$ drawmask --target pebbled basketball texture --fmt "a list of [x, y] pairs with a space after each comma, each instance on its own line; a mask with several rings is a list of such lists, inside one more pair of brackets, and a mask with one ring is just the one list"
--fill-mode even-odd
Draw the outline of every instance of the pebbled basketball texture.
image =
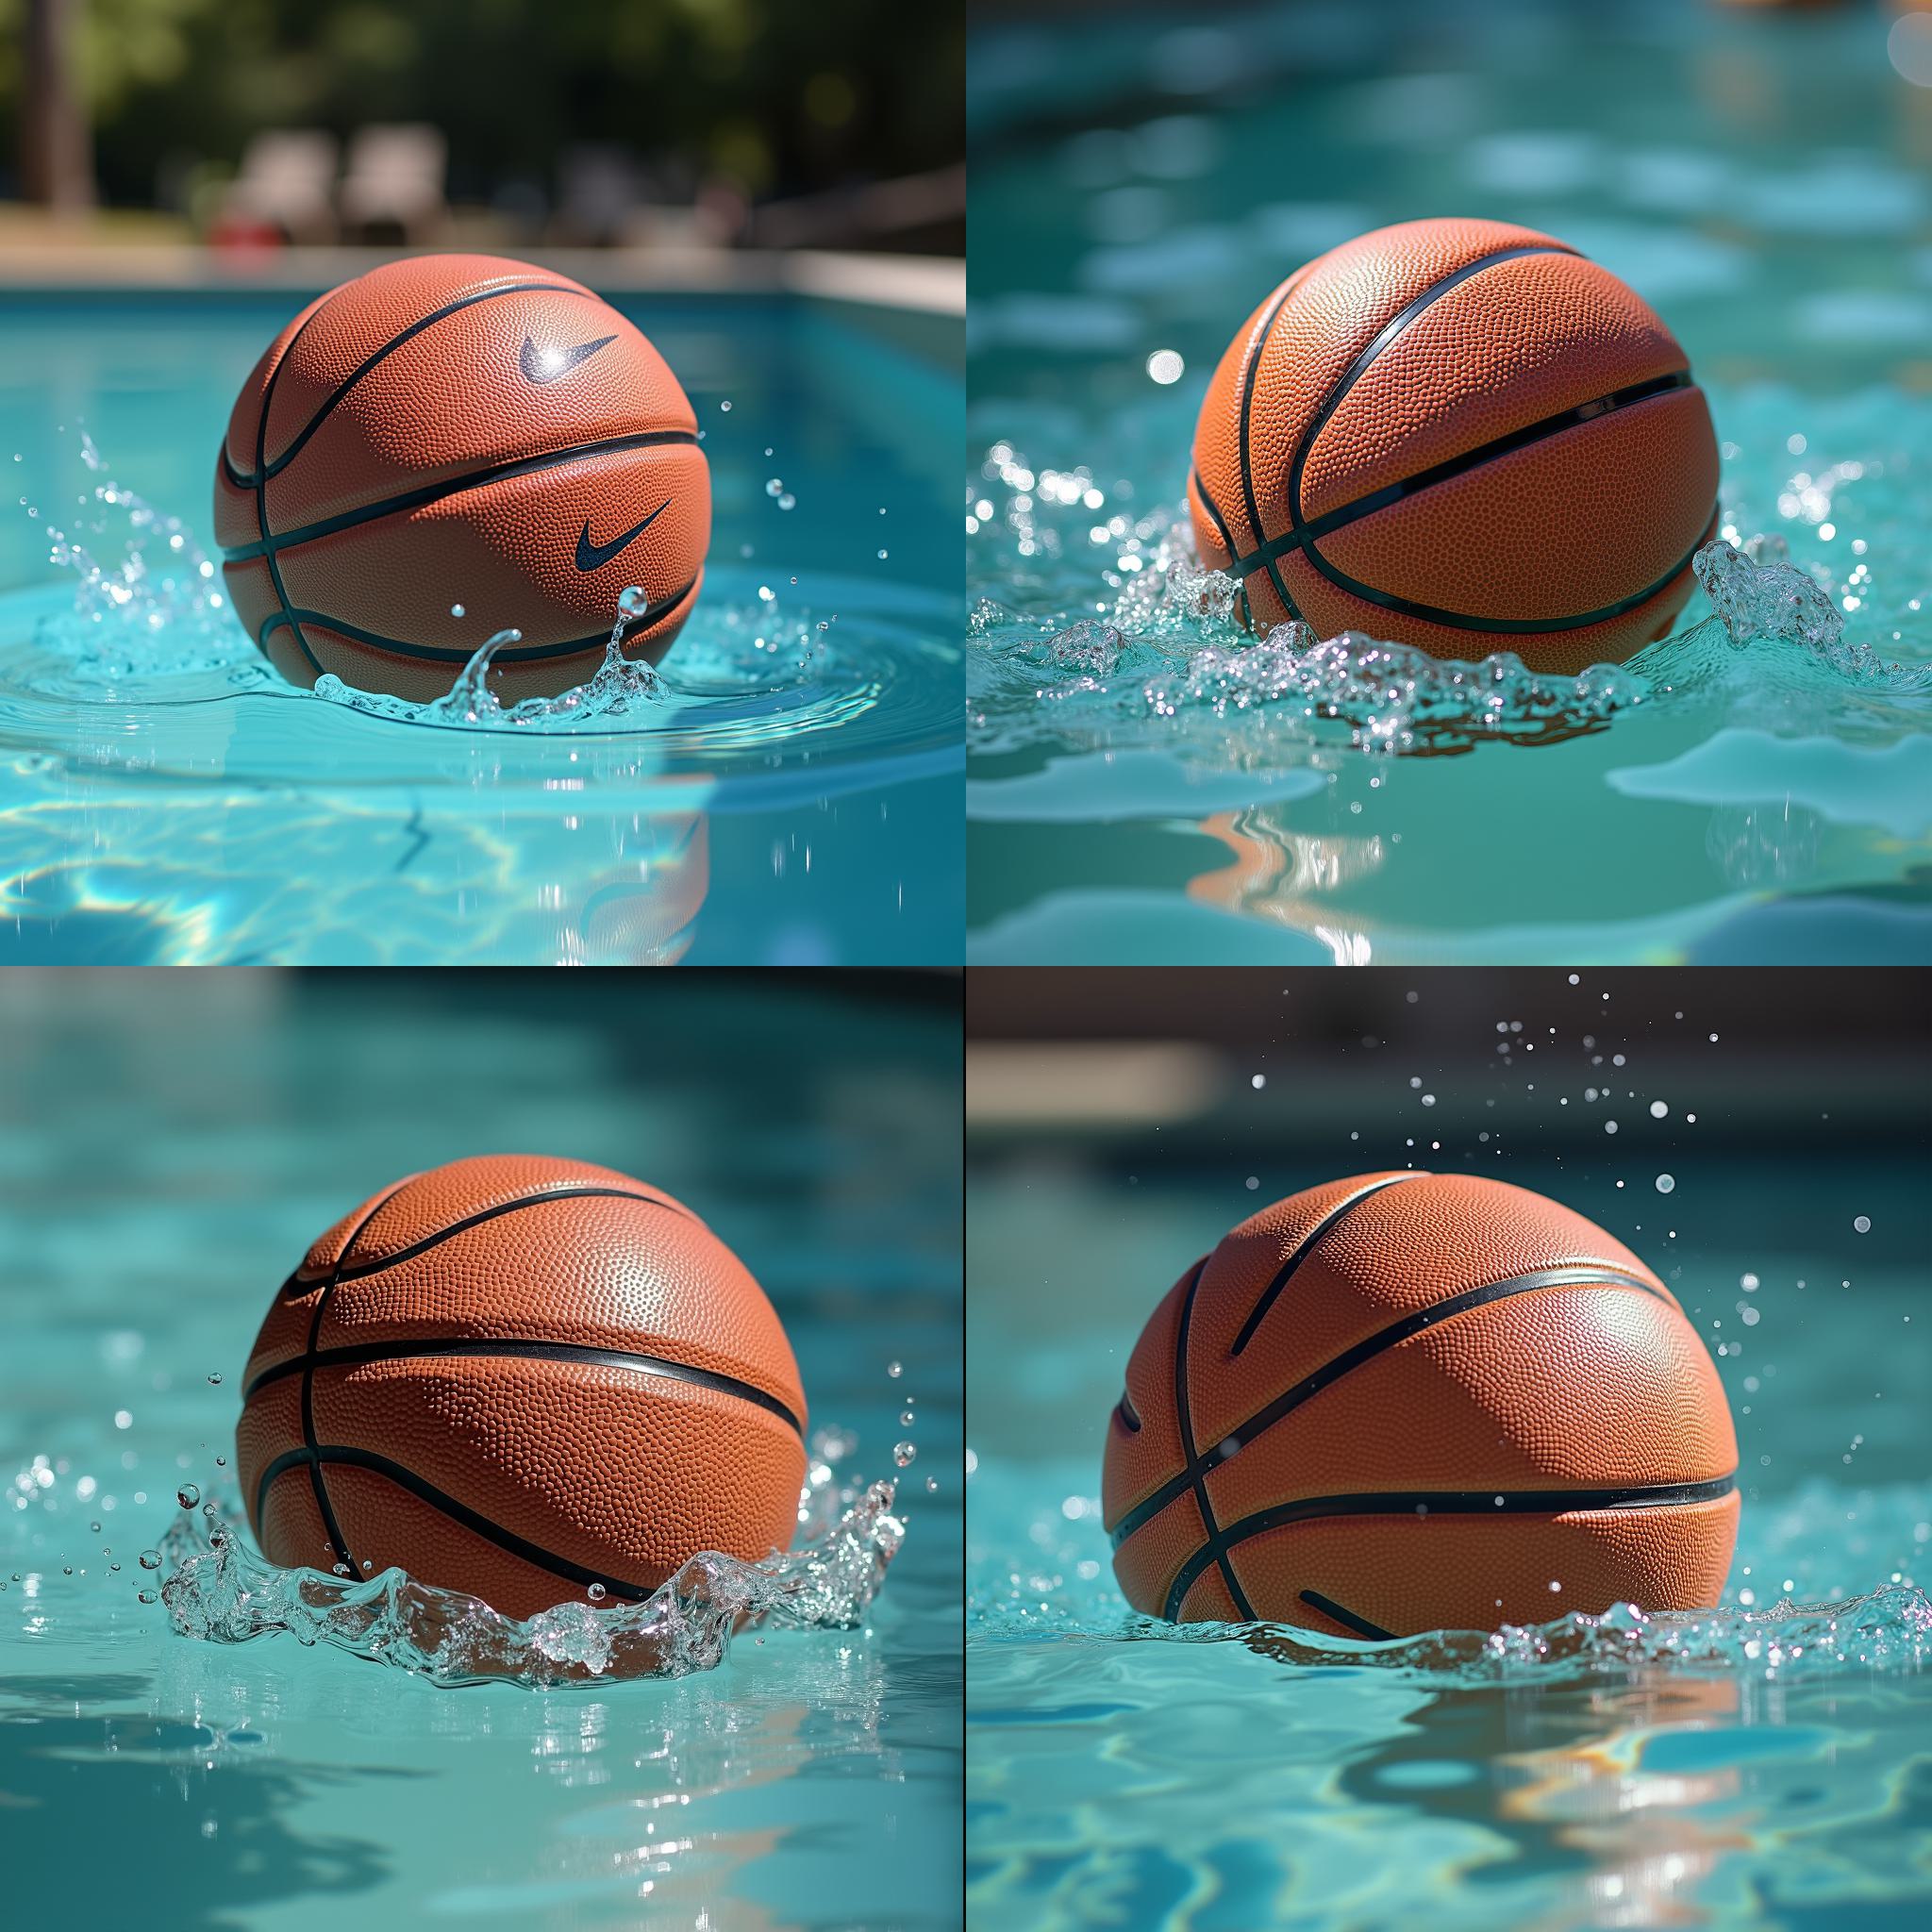
[[1690, 558], [1716, 532], [1719, 458], [1707, 408], [1680, 346], [1656, 313], [1618, 279], [1562, 242], [1534, 230], [1485, 220], [1436, 218], [1367, 233], [1300, 268], [1263, 301], [1222, 357], [1198, 417], [1188, 497], [1201, 559], [1241, 579], [1238, 609], [1258, 630], [1298, 617], [1325, 638], [1352, 628], [1463, 660], [1510, 649], [1535, 670], [1560, 675], [1624, 658], [1667, 632], [1693, 588]]
[[496, 653], [491, 686], [504, 702], [558, 693], [590, 677], [601, 662], [625, 589], [641, 587], [649, 602], [625, 626], [625, 655], [656, 663], [670, 647], [699, 594], [711, 518], [708, 473], [691, 404], [662, 357], [637, 328], [582, 285], [542, 268], [492, 257], [451, 255], [398, 259], [341, 286], [299, 313], [267, 348], [237, 399], [216, 471], [214, 514], [227, 591], [238, 616], [282, 675], [307, 687], [327, 671], [354, 686], [423, 701], [446, 693], [462, 665], [495, 630], [517, 627], [522, 641]]
[[1651, 1610], [1714, 1605], [1729, 1565], [1738, 1518], [1733, 1425], [1714, 1365], [1668, 1288], [1628, 1249], [1559, 1203], [1496, 1180], [1408, 1170], [1336, 1180], [1275, 1203], [1231, 1231], [1158, 1306], [1134, 1349], [1104, 1451], [1103, 1507], [1121, 1588], [1138, 1610], [1178, 1621], [1271, 1619], [1333, 1634], [1400, 1637], [1436, 1628], [1485, 1629], [1633, 1602]]
[[318, 1240], [271, 1306], [247, 1365], [236, 1464], [253, 1530], [271, 1561], [364, 1576], [398, 1564], [419, 1580], [479, 1596], [508, 1614], [524, 1617], [601, 1584], [611, 1600], [641, 1599], [701, 1549], [754, 1559], [790, 1544], [805, 1474], [806, 1405], [791, 1349], [775, 1313], [744, 1265], [689, 1209], [660, 1191], [610, 1170], [576, 1161], [510, 1156], [470, 1158], [406, 1178], [365, 1202]]

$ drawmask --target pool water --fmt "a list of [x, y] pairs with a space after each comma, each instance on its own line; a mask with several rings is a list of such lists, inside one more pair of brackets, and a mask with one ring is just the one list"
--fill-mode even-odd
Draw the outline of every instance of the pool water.
[[[1923, 1393], [1931, 1363], [1918, 1287], [1919, 1182], [1907, 1158], [1698, 1158], [1678, 1148], [1665, 1239], [1656, 1205], [1613, 1185], [1638, 1163], [1550, 1158], [1524, 1133], [1503, 1174], [1576, 1206], [1655, 1260], [1700, 1328], [1742, 1341], [1717, 1360], [1739, 1428], [1743, 1523], [1722, 1608], [1683, 1622], [1633, 1617], [1366, 1646], [1268, 1625], [1162, 1625], [1132, 1615], [1114, 1585], [1099, 1504], [1101, 1445], [1128, 1350], [1164, 1287], [1256, 1204], [1331, 1175], [1415, 1160], [1385, 1125], [1319, 1165], [1253, 1146], [1220, 1164], [1074, 1143], [1046, 1160], [976, 1157], [969, 1194], [968, 1788], [971, 1921], [991, 1927], [1401, 1928], [1658, 1924], [1906, 1927], [1932, 1909], [1924, 1740], [1931, 1712], [1932, 1606], [1922, 1590], [1932, 1515]], [[1483, 1116], [1451, 1093], [1433, 1168], [1460, 1166], [1462, 1129]]]
[[[981, 30], [970, 68], [974, 152], [968, 432], [969, 958], [980, 963], [1898, 962], [1932, 958], [1932, 720], [1931, 262], [1914, 91], [1890, 66], [1881, 11], [1525, 5], [1347, 8], [1323, 4]], [[1709, 396], [1723, 453], [1721, 535], [1756, 563], [1788, 561], [1821, 586], [1863, 669], [1763, 629], [1717, 638], [1701, 591], [1667, 640], [1615, 675], [1557, 684], [1493, 661], [1473, 671], [1251, 636], [1227, 617], [1224, 579], [1199, 580], [1181, 502], [1198, 400], [1226, 341], [1264, 292], [1298, 263], [1372, 226], [1446, 213], [1477, 213], [1557, 234], [1626, 280], [1671, 323]]]
[[[947, 1001], [781, 974], [748, 996], [727, 975], [663, 980], [230, 973], [158, 976], [11, 973], [0, 988], [12, 1053], [0, 1119], [10, 1330], [0, 1366], [0, 1834], [9, 1924], [275, 1928], [410, 1924], [729, 1928], [800, 1922], [916, 1928], [958, 1920], [960, 1713], [958, 1014]], [[741, 1630], [722, 1664], [670, 1680], [452, 1687], [281, 1633], [238, 1646], [177, 1635], [139, 1561], [177, 1519], [176, 1485], [225, 1491], [243, 1362], [275, 1286], [315, 1234], [375, 1185], [467, 1151], [544, 1148], [650, 1176], [702, 1211], [756, 1271], [788, 1325], [817, 1427], [843, 1433], [848, 1474], [896, 1480], [905, 1539], [858, 1628]]]
[[0, 877], [5, 879], [4, 958], [25, 963], [911, 963], [957, 960], [963, 880], [958, 648], [951, 623], [960, 571], [945, 451], [960, 417], [956, 323], [801, 297], [620, 297], [676, 368], [701, 419], [714, 491], [714, 544], [703, 599], [645, 697], [520, 724], [295, 691], [268, 670], [198, 564], [208, 553], [212, 458], [236, 391], [263, 345], [307, 295], [228, 291], [91, 296], [0, 294], [0, 456], [14, 484], [0, 510]]

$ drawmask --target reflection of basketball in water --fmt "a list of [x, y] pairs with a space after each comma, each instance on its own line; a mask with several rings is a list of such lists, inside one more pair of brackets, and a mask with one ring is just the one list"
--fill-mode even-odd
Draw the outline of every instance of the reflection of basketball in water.
[[328, 671], [351, 685], [422, 700], [446, 692], [464, 661], [496, 630], [517, 627], [522, 640], [496, 652], [491, 687], [505, 702], [563, 691], [590, 676], [601, 660], [625, 588], [641, 588], [646, 604], [625, 625], [626, 655], [655, 662], [668, 650], [698, 595], [709, 529], [709, 478], [691, 405], [662, 357], [638, 329], [581, 285], [548, 271], [488, 257], [441, 256], [391, 262], [315, 301], [275, 338], [242, 390], [217, 468], [214, 517], [236, 612], [277, 670], [306, 687]]
[[1325, 638], [1352, 628], [1461, 659], [1511, 649], [1535, 670], [1564, 673], [1624, 658], [1666, 632], [1691, 591], [1690, 557], [1715, 531], [1719, 457], [1705, 400], [1671, 331], [1627, 287], [1563, 243], [1531, 230], [1480, 220], [1428, 220], [1371, 232], [1305, 265], [1265, 299], [1222, 358], [1198, 418], [1188, 499], [1202, 560], [1241, 579], [1241, 612], [1257, 629], [1298, 617]]
[[521, 1617], [599, 1586], [611, 1600], [640, 1600], [701, 1549], [754, 1559], [790, 1543], [805, 1475], [805, 1400], [783, 1327], [754, 1278], [696, 1216], [663, 1192], [603, 1168], [568, 1160], [495, 1156], [458, 1161], [387, 1188], [323, 1235], [275, 1300], [249, 1358], [237, 1465], [253, 1529], [272, 1561], [364, 1576], [392, 1565]]
[[1333, 1633], [1382, 1636], [1540, 1621], [1630, 1600], [1650, 1610], [1714, 1605], [1729, 1564], [1738, 1518], [1732, 1421], [1713, 1364], [1671, 1292], [1631, 1252], [1566, 1207], [1492, 1179], [1403, 1171], [1334, 1181], [1274, 1204], [1232, 1231], [1158, 1305], [1134, 1350], [1106, 1445], [1103, 1506], [1122, 1590], [1140, 1611], [1178, 1621], [1270, 1619]]

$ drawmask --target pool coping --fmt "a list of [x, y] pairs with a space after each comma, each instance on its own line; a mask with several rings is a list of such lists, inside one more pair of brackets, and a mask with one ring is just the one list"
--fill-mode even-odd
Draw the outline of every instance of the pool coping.
[[[644, 249], [541, 249], [518, 255], [605, 292], [783, 293], [939, 315], [964, 316], [967, 269], [962, 258], [824, 251], [734, 251], [674, 246]], [[15, 244], [0, 253], [0, 294], [64, 295], [269, 292], [325, 288], [406, 256], [451, 251], [298, 247], [242, 255], [160, 244], [117, 247]]]

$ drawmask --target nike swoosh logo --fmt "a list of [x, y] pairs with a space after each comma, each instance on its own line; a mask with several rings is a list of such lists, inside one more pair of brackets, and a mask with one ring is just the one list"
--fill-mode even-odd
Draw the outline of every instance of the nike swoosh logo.
[[616, 339], [613, 335], [582, 343], [567, 350], [551, 348], [540, 351], [526, 335], [521, 351], [520, 365], [524, 377], [533, 385], [543, 385], [558, 379]]
[[575, 566], [580, 573], [592, 573], [611, 561], [643, 532], [668, 506], [668, 499], [635, 526], [606, 544], [592, 544], [587, 521], [578, 540], [575, 555]]

